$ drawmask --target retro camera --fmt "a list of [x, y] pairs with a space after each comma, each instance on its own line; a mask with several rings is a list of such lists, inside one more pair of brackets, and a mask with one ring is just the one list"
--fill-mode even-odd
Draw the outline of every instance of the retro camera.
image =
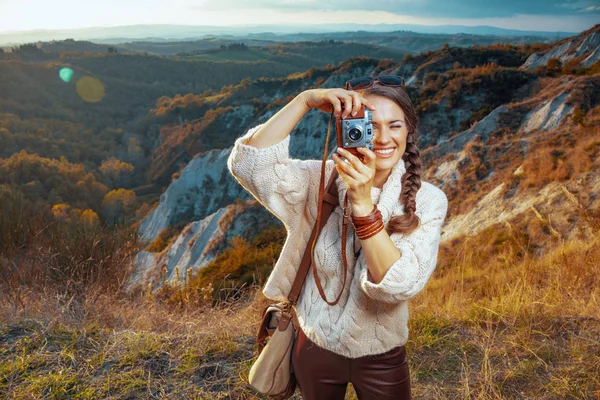
[[364, 156], [356, 150], [359, 147], [366, 147], [373, 151], [373, 146], [372, 141], [373, 137], [372, 116], [372, 112], [364, 107], [358, 111], [356, 116], [349, 115], [346, 119], [337, 119], [336, 124], [337, 145], [347, 150], [362, 160]]

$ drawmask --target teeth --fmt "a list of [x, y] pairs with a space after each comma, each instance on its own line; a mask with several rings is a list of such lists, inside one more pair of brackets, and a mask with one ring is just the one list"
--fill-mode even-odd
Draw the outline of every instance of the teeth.
[[375, 153], [385, 155], [392, 153], [395, 150], [393, 149], [388, 149], [386, 150], [375, 150]]

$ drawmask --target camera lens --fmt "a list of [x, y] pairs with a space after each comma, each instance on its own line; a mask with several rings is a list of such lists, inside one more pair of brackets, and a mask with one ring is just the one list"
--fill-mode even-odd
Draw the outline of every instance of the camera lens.
[[362, 132], [360, 129], [356, 128], [352, 128], [348, 133], [349, 138], [354, 141], [358, 141], [362, 136]]

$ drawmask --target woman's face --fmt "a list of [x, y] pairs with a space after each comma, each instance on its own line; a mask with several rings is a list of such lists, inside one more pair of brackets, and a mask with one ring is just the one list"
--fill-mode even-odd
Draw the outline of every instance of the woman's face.
[[387, 179], [392, 169], [402, 157], [405, 151], [408, 131], [404, 113], [401, 107], [395, 102], [385, 97], [370, 95], [363, 96], [376, 108], [372, 113], [372, 120], [374, 137], [372, 141], [373, 145], [373, 151], [377, 154], [376, 165], [376, 173], [374, 182], [374, 186], [381, 188]]

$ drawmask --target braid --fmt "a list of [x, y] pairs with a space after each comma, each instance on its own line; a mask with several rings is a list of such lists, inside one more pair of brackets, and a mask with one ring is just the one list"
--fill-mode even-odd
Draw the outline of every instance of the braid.
[[399, 199], [404, 208], [404, 215], [392, 217], [388, 225], [388, 233], [396, 232], [406, 234], [410, 233], [418, 227], [420, 223], [419, 217], [415, 214], [416, 210], [416, 196], [417, 192], [421, 186], [421, 166], [420, 151], [414, 142], [415, 134], [408, 134], [406, 150], [402, 157], [405, 162], [406, 168], [406, 172], [402, 177], [402, 188]]

